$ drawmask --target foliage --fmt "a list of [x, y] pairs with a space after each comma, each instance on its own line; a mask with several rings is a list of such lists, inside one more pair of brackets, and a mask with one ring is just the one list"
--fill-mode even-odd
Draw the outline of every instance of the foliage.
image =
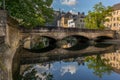
[[104, 75], [105, 73], [110, 74], [112, 70], [112, 68], [110, 66], [110, 64], [105, 64], [108, 63], [108, 60], [104, 59], [101, 59], [101, 56], [98, 54], [99, 55], [87, 57], [86, 60], [88, 63], [87, 64], [89, 69], [93, 69], [95, 71], [93, 73], [99, 77], [101, 78], [103, 74]]
[[[43, 25], [47, 22], [51, 21], [53, 16], [52, 13], [53, 15], [53, 9], [49, 6], [51, 6], [53, 0], [15, 0], [9, 1], [11, 0], [5, 0], [5, 4], [6, 10], [7, 10], [9, 15], [14, 18], [18, 20], [20, 24], [28, 27], [33, 27], [39, 25]], [[0, 4], [2, 7], [1, 2], [2, 4], [2, 0], [0, 0]]]
[[105, 18], [108, 16], [112, 16], [111, 15], [112, 8], [109, 6], [107, 7], [103, 6], [101, 2], [100, 2], [93, 7], [93, 11], [89, 11], [88, 14], [85, 19], [86, 27], [90, 29], [104, 29], [104, 27], [105, 29], [104, 22], [107, 21], [109, 20]]
[[43, 42], [39, 43], [38, 43], [34, 45], [32, 49], [41, 49], [45, 47], [45, 46]]
[[31, 66], [27, 67], [27, 69], [23, 72], [26, 74], [22, 75], [21, 79], [24, 80], [52, 80], [53, 79], [53, 75], [51, 73], [45, 72], [39, 72], [35, 69], [37, 68], [32, 68], [35, 66]]
[[33, 50], [34, 49], [41, 49], [49, 46], [49, 39], [43, 37], [39, 38], [35, 41], [34, 42], [36, 43], [31, 46]]

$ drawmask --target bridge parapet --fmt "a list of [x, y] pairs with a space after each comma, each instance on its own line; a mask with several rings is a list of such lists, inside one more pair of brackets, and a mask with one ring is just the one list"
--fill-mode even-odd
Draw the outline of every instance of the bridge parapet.
[[36, 33], [49, 32], [90, 32], [94, 33], [99, 32], [105, 32], [109, 33], [110, 32], [115, 32], [112, 30], [106, 30], [92, 29], [88, 29], [74, 28], [70, 28], [56, 27], [41, 27], [43, 26], [40, 27], [31, 29], [21, 28], [21, 32], [24, 33]]
[[26, 29], [21, 29], [21, 34], [22, 32], [24, 37], [25, 35], [29, 36], [27, 35], [36, 36], [47, 36], [55, 39], [58, 40], [62, 39], [69, 36], [75, 36], [73, 35], [81, 36], [85, 37], [89, 39], [95, 39], [97, 37], [101, 36], [105, 36], [113, 38], [117, 37], [115, 35], [115, 31], [111, 30], [103, 30], [91, 29], [87, 29], [73, 28], [69, 28], [55, 27], [49, 27], [51, 28], [47, 27], [40, 27], [42, 28], [38, 27], [40, 28]]

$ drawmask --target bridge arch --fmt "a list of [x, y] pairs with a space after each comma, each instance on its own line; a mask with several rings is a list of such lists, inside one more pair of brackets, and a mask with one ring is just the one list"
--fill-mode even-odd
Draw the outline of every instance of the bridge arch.
[[95, 38], [96, 43], [97, 42], [101, 42], [107, 40], [111, 39], [109, 40], [113, 39], [113, 37], [107, 36], [99, 36]]
[[[58, 42], [54, 39], [48, 36], [42, 36], [36, 35], [38, 36], [32, 36], [34, 37], [30, 36], [29, 36], [25, 38], [24, 39], [23, 44], [23, 48], [29, 51], [38, 53], [42, 52], [40, 53], [45, 52], [55, 49], [53, 48], [56, 48], [56, 42]], [[39, 48], [40, 46], [39, 45], [39, 44], [43, 45], [42, 44], [46, 45], [43, 43], [41, 43], [43, 42], [39, 40], [43, 38], [46, 38], [48, 42], [45, 42], [49, 44], [47, 46]], [[36, 46], [38, 46], [38, 49], [37, 47], [35, 49], [35, 45]], [[37, 44], [38, 45], [36, 45], [36, 44]], [[32, 47], [31, 48], [31, 46], [32, 46]]]

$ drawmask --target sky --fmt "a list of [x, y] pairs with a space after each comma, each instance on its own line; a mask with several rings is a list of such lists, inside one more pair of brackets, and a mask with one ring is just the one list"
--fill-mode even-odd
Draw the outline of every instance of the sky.
[[59, 10], [60, 8], [61, 11], [68, 12], [69, 11], [78, 13], [76, 12], [85, 12], [86, 15], [88, 12], [88, 11], [92, 10], [94, 5], [100, 2], [103, 2], [101, 3], [105, 6], [113, 6], [115, 4], [120, 3], [120, 0], [53, 0], [52, 7], [54, 10]]

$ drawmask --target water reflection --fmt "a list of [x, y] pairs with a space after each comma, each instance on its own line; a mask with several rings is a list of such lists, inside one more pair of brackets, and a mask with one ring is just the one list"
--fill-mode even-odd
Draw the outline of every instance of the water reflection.
[[[110, 45], [105, 47], [100, 46], [99, 48], [101, 49], [98, 51], [94, 51], [90, 49], [88, 49], [89, 51], [88, 53], [84, 52], [84, 55], [81, 55], [81, 51], [80, 51], [76, 53], [69, 53], [65, 54], [57, 53], [52, 53], [34, 54], [34, 53], [29, 54], [22, 52], [20, 57], [20, 72], [18, 76], [19, 76], [19, 80], [119, 80], [120, 78], [120, 50], [119, 45], [115, 45], [107, 44]], [[96, 49], [95, 47], [91, 49]], [[98, 45], [102, 45], [104, 44], [100, 44]], [[109, 49], [106, 51], [104, 50]], [[110, 50], [113, 49], [112, 51]]]

